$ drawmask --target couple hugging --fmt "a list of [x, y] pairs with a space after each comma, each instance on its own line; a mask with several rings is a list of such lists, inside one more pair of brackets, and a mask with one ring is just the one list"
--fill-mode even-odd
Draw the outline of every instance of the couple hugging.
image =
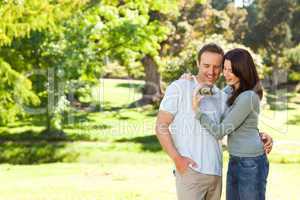
[[[156, 124], [156, 134], [162, 147], [175, 164], [174, 174], [176, 178], [176, 188], [178, 200], [217, 200], [221, 199], [222, 181], [222, 149], [220, 140], [226, 135], [228, 142], [229, 160], [226, 181], [226, 200], [264, 200], [269, 169], [269, 164], [266, 154], [270, 152], [273, 145], [272, 138], [267, 134], [258, 132], [258, 119], [263, 92], [252, 56], [247, 50], [236, 48], [225, 53], [220, 46], [212, 43], [203, 46], [198, 53], [197, 60], [198, 74], [194, 76], [187, 74], [183, 74], [180, 79], [175, 81], [168, 86], [160, 106]], [[227, 85], [223, 90], [214, 86], [222, 71]], [[212, 95], [202, 95], [200, 91], [206, 85], [211, 87]]]

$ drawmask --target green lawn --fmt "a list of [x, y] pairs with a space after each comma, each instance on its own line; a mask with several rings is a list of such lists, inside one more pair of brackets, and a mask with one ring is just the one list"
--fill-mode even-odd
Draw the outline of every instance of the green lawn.
[[[154, 135], [154, 126], [157, 110], [151, 106], [131, 109], [126, 107], [141, 96], [140, 92], [143, 82], [139, 81], [132, 81], [104, 79], [100, 88], [94, 88], [93, 92], [98, 110], [88, 113], [81, 111], [74, 112], [66, 120], [64, 126], [65, 138], [48, 138], [40, 133], [44, 126], [43, 116], [38, 116], [0, 128], [0, 137], [1, 141], [0, 150], [0, 161], [8, 164], [0, 164], [0, 199], [11, 200], [20, 199], [55, 199], [78, 199], [82, 200], [97, 199], [106, 200], [113, 199], [175, 199], [175, 191], [174, 178], [171, 172], [173, 165], [161, 149]], [[300, 109], [299, 94], [290, 94], [288, 109], [275, 111], [264, 105], [260, 125], [260, 129], [272, 135], [275, 141], [274, 149], [269, 156], [271, 163], [267, 195], [269, 199], [275, 200], [296, 199], [300, 194], [298, 187], [300, 183]], [[224, 172], [226, 172], [226, 163], [229, 155], [224, 151]]]
[[[22, 166], [18, 165], [8, 165], [4, 164], [0, 166], [0, 175], [1, 185], [0, 190], [1, 194], [0, 199], [7, 200], [30, 200], [34, 199], [69, 200], [116, 200], [130, 200], [134, 199], [149, 200], [163, 199], [167, 200], [171, 200], [175, 199], [175, 180], [171, 172], [172, 164], [166, 160], [157, 159], [150, 155], [139, 156], [132, 153], [120, 154], [124, 156], [128, 155], [127, 159], [121, 158], [124, 161], [120, 164], [119, 155], [105, 155], [117, 160], [117, 163], [60, 163]], [[271, 164], [268, 187], [267, 188], [267, 199], [278, 200], [294, 200], [298, 199], [299, 193], [300, 174], [299, 172], [300, 164]], [[225, 166], [224, 173], [227, 170]]]

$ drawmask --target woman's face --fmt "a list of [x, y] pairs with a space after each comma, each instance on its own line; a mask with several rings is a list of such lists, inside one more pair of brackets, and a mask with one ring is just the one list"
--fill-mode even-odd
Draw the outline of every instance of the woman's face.
[[223, 72], [227, 85], [239, 87], [238, 86], [240, 82], [240, 79], [236, 76], [233, 74], [231, 65], [231, 61], [226, 59], [225, 60], [224, 65]]

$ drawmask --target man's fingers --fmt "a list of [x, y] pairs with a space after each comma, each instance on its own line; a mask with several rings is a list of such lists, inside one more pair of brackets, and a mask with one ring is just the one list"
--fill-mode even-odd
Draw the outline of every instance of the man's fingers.
[[189, 162], [189, 166], [190, 165], [193, 167], [197, 167], [197, 163], [191, 159], [188, 158]]

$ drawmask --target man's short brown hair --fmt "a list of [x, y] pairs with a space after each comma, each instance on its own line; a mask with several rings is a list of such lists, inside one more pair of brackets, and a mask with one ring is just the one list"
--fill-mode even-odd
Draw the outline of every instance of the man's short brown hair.
[[223, 56], [224, 56], [224, 52], [222, 48], [218, 45], [214, 43], [207, 43], [209, 44], [205, 44], [199, 51], [197, 57], [197, 62], [201, 63], [200, 62], [201, 56], [204, 52], [210, 52], [219, 54]]

